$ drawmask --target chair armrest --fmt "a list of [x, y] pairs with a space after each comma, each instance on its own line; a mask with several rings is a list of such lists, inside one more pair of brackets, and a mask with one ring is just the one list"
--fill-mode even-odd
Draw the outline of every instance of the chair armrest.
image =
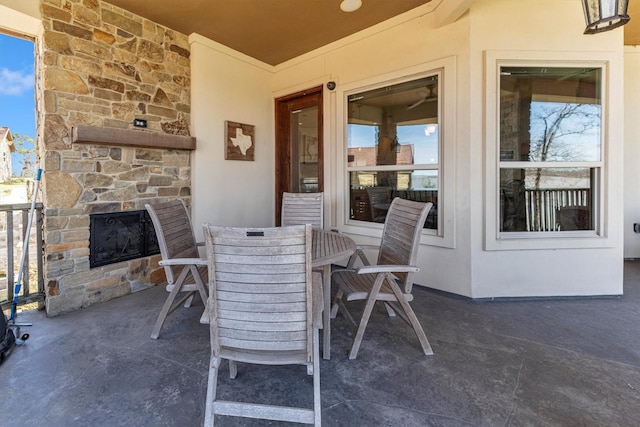
[[159, 261], [159, 265], [163, 266], [178, 265], [190, 265], [207, 266], [208, 262], [206, 258], [176, 258], [172, 259], [164, 260]]
[[324, 307], [322, 276], [319, 272], [312, 272], [312, 302], [313, 324], [314, 327], [321, 328], [322, 326], [322, 315]]
[[332, 275], [335, 273], [348, 271], [351, 272], [356, 272], [357, 268], [344, 267], [338, 266], [334, 266], [333, 268], [332, 266], [331, 275]]
[[377, 245], [372, 245], [364, 244], [362, 245], [358, 245], [356, 246], [356, 250], [379, 250], [381, 246]]
[[357, 274], [378, 273], [404, 273], [417, 272], [421, 269], [419, 267], [403, 265], [371, 265], [357, 268], [355, 270]]

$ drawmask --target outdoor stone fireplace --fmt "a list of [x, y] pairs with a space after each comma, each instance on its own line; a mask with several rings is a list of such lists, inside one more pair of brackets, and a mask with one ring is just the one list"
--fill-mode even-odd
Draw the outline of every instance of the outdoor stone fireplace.
[[[91, 261], [90, 234], [91, 219], [103, 214], [144, 210], [144, 204], [181, 198], [190, 206], [191, 186], [190, 154], [195, 148], [195, 138], [190, 137], [190, 52], [187, 36], [125, 11], [100, 0], [43, 0], [41, 5], [43, 32], [37, 43], [37, 71], [38, 155], [43, 174], [40, 196], [44, 205], [44, 272], [47, 314], [56, 315], [165, 282], [163, 269], [158, 266], [159, 255], [147, 255], [106, 265], [96, 265]], [[133, 128], [134, 119], [143, 119], [148, 125], [145, 129]]]
[[118, 212], [90, 215], [90, 225], [89, 252], [90, 268], [107, 265], [158, 254], [160, 253], [155, 231], [153, 224], [146, 210], [133, 210], [135, 211]]

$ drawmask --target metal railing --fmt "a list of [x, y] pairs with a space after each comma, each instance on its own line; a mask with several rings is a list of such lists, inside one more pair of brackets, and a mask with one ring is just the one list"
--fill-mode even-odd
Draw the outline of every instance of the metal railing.
[[14, 297], [14, 286], [17, 280], [22, 285], [18, 301], [18, 305], [37, 302], [41, 304], [44, 300], [45, 291], [44, 287], [43, 266], [43, 203], [36, 203], [32, 226], [26, 253], [24, 259], [23, 273], [21, 278], [17, 277], [20, 270], [20, 262], [26, 234], [31, 203], [24, 204], [0, 204], [0, 303], [4, 309], [10, 305]]
[[588, 207], [590, 202], [590, 189], [585, 188], [583, 189], [558, 189], [536, 190], [525, 190], [525, 199], [527, 226], [527, 231], [558, 231], [562, 229], [559, 213], [562, 208], [571, 207]]
[[593, 221], [591, 213], [591, 190], [587, 188], [577, 188], [575, 189], [544, 189], [522, 190], [511, 193], [503, 189], [500, 200], [501, 208], [501, 231], [527, 231], [540, 232], [575, 230], [593, 230]]
[[[387, 210], [389, 204], [393, 198], [398, 197], [408, 200], [423, 202], [432, 202], [433, 206], [430, 211], [425, 222], [424, 228], [433, 229], [437, 229], [438, 225], [438, 190], [404, 190], [388, 189], [383, 201], [370, 201], [371, 193], [366, 190], [377, 189], [384, 189], [385, 187], [366, 187], [364, 188], [352, 188], [350, 191], [350, 218], [357, 220], [371, 222], [383, 222], [386, 215], [386, 209], [380, 209], [375, 207], [376, 203], [380, 203], [383, 207], [386, 203]], [[381, 217], [376, 221], [375, 211], [380, 211]]]

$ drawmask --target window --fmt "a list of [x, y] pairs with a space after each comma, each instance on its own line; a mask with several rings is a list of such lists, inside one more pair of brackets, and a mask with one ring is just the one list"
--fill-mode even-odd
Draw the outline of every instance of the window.
[[611, 187], [617, 178], [608, 165], [620, 151], [606, 143], [618, 131], [604, 125], [610, 121], [610, 106], [604, 101], [613, 99], [610, 79], [612, 58], [605, 55], [579, 53], [499, 52], [486, 53], [486, 150], [485, 248], [489, 250], [510, 249], [545, 249], [610, 246], [614, 243], [609, 233], [617, 227], [610, 217]]
[[422, 78], [355, 93], [347, 96], [348, 119], [347, 128], [347, 163], [349, 202], [349, 220], [377, 223], [383, 223], [391, 201], [396, 197], [424, 202], [433, 202], [433, 207], [429, 213], [424, 227], [433, 235], [443, 234], [438, 218], [439, 192], [441, 186], [442, 140], [440, 129], [440, 95], [442, 91], [440, 72]]
[[598, 206], [594, 197], [597, 193], [602, 164], [601, 124], [602, 120], [601, 85], [602, 69], [590, 67], [574, 67], [500, 66], [499, 126], [499, 179], [500, 199], [499, 222], [501, 232], [550, 232], [576, 230], [596, 230]]

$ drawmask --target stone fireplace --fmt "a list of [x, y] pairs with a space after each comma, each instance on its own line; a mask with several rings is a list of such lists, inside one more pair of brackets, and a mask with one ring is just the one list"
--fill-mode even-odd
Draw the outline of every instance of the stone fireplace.
[[[100, 0], [43, 0], [41, 5], [43, 32], [37, 43], [37, 60], [38, 156], [44, 173], [40, 196], [44, 204], [44, 268], [47, 314], [56, 315], [166, 282], [163, 269], [158, 266], [159, 255], [144, 256], [106, 265], [93, 265], [90, 256], [90, 228], [92, 215], [143, 210], [144, 204], [181, 198], [190, 206], [191, 184], [190, 154], [195, 147], [195, 139], [190, 136], [190, 54], [187, 36], [125, 11]], [[134, 119], [142, 119], [149, 125], [145, 129], [133, 128]]]

